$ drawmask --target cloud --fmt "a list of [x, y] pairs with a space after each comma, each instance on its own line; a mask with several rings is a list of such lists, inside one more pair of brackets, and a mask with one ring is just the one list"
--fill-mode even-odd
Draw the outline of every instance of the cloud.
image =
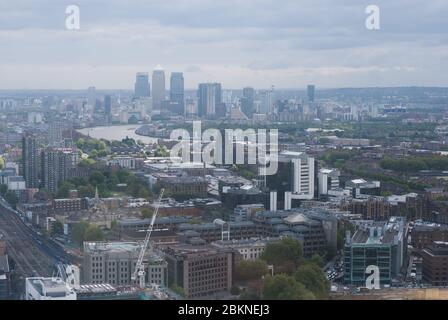
[[445, 0], [375, 0], [381, 11], [381, 30], [372, 33], [363, 26], [366, 16], [364, 9], [371, 1], [359, 0], [231, 0], [224, 1], [206, 0], [133, 0], [125, 2], [121, 0], [77, 0], [81, 13], [81, 31], [69, 31], [65, 29], [65, 7], [73, 2], [66, 0], [42, 0], [38, 2], [26, 0], [0, 1], [0, 40], [3, 45], [0, 51], [0, 69], [4, 72], [0, 78], [0, 88], [49, 87], [83, 88], [93, 84], [100, 88], [132, 88], [135, 71], [151, 71], [156, 64], [164, 65], [168, 71], [186, 71], [185, 81], [188, 87], [196, 87], [198, 81], [222, 81], [228, 87], [236, 88], [245, 85], [267, 87], [273, 84], [277, 87], [302, 87], [309, 82], [329, 86], [366, 86], [415, 84], [446, 85], [448, 38], [446, 23], [448, 4]]

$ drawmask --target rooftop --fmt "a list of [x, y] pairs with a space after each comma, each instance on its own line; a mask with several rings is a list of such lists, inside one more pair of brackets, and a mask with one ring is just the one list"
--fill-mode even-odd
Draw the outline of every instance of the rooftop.
[[139, 252], [141, 249], [141, 244], [137, 242], [84, 242], [84, 252], [88, 252], [92, 253], [97, 252], [104, 252], [108, 251], [109, 252], [123, 253], [130, 252], [128, 253]]

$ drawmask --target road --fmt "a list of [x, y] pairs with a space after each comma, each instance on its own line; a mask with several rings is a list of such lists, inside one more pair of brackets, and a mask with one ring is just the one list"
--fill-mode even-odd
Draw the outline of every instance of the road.
[[59, 262], [67, 262], [66, 255], [62, 248], [58, 248], [55, 244], [47, 243], [43, 237], [24, 223], [17, 212], [10, 208], [4, 200], [0, 198], [0, 232], [4, 234], [7, 245], [7, 251], [9, 255], [15, 262], [15, 266], [22, 276], [26, 277], [35, 276], [52, 276], [55, 264]]

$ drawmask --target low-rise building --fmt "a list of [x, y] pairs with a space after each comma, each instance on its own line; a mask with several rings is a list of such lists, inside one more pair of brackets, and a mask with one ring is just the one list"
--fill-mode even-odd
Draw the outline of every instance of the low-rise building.
[[26, 278], [25, 291], [25, 299], [28, 300], [77, 300], [76, 292], [64, 281], [60, 278], [53, 278], [34, 277], [30, 278]]
[[422, 258], [422, 272], [423, 280], [429, 283], [434, 286], [448, 286], [448, 242], [435, 241], [432, 245], [422, 250], [421, 254]]
[[[142, 243], [136, 242], [84, 242], [84, 255], [82, 267], [83, 277], [82, 282], [86, 284], [100, 284], [107, 283], [120, 286], [135, 284], [132, 278], [139, 255], [142, 248]], [[148, 283], [166, 286], [167, 280], [167, 267], [166, 263], [161, 256], [154, 252], [147, 251], [145, 256], [146, 276], [145, 282]]]
[[273, 239], [265, 238], [267, 239], [255, 238], [250, 239], [232, 240], [219, 240], [211, 243], [212, 246], [219, 248], [226, 249], [230, 249], [238, 253], [239, 257], [244, 260], [256, 260], [260, 258], [266, 247], [268, 243], [279, 239]]
[[202, 246], [179, 245], [167, 247], [164, 251], [165, 257], [168, 263], [168, 281], [170, 286], [177, 286], [183, 289], [186, 298], [198, 298], [211, 297], [217, 294], [227, 294], [231, 290], [233, 279], [234, 255], [231, 250], [220, 249], [212, 246]]
[[411, 245], [415, 248], [413, 249], [421, 250], [428, 247], [433, 245], [434, 242], [448, 242], [448, 225], [444, 225], [433, 223], [415, 222], [410, 235]]
[[393, 217], [387, 222], [362, 221], [358, 223], [357, 229], [353, 236], [347, 234], [344, 250], [344, 260], [345, 270], [344, 281], [348, 284], [360, 286], [365, 286], [367, 276], [366, 271], [368, 266], [376, 266], [379, 268], [381, 285], [391, 284], [393, 278], [397, 277], [403, 264], [406, 247], [405, 249], [404, 233], [405, 219], [400, 217]]

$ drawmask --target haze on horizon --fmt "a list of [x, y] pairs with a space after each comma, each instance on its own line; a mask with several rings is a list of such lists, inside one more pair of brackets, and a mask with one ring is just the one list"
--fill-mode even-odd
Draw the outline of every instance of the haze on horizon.
[[[42, 0], [38, 3], [30, 0], [0, 0], [0, 89], [84, 89], [93, 85], [100, 89], [132, 89], [136, 72], [150, 72], [160, 63], [168, 74], [173, 71], [184, 72], [186, 88], [196, 88], [197, 83], [211, 81], [221, 82], [225, 88], [241, 88], [245, 86], [264, 88], [274, 85], [278, 88], [304, 88], [309, 82], [324, 87], [448, 86], [448, 34], [447, 30], [448, 4], [447, 0], [300, 0], [229, 0], [225, 1], [207, 0], [93, 0], [79, 0], [75, 2], [63, 0]], [[381, 8], [381, 30], [371, 32], [365, 28], [365, 8], [372, 3]], [[79, 5], [81, 13], [81, 29], [73, 32], [65, 28], [65, 7], [72, 4]]]

